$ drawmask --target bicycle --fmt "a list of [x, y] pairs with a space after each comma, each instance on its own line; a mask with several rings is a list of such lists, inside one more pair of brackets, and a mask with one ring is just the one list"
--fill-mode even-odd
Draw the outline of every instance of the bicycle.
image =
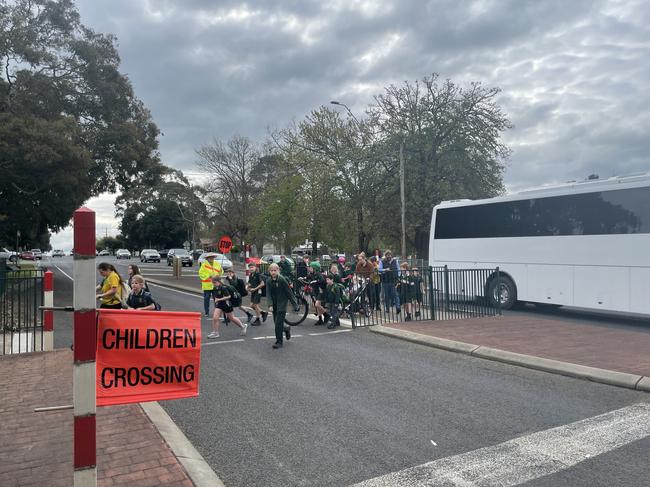
[[[292, 290], [298, 304], [298, 308], [296, 311], [291, 304], [287, 308], [287, 312], [285, 318], [285, 322], [291, 326], [296, 326], [302, 323], [307, 317], [309, 310], [309, 304], [305, 296], [307, 292], [306, 288], [310, 288], [309, 284], [301, 278], [292, 278]], [[313, 302], [313, 296], [309, 294], [311, 297]]]

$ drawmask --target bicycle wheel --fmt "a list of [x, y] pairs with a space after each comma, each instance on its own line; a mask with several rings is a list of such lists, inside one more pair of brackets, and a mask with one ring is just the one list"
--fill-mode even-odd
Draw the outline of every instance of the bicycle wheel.
[[290, 302], [287, 306], [287, 312], [285, 318], [285, 322], [290, 325], [294, 326], [298, 325], [304, 321], [308, 313], [308, 307], [307, 303], [305, 299], [301, 297], [296, 298], [299, 305], [298, 311], [295, 311]]

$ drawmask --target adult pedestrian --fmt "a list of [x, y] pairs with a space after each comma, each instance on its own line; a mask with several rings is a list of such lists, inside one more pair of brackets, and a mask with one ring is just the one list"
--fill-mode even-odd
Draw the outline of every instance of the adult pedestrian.
[[222, 281], [220, 277], [214, 276], [212, 279], [213, 289], [211, 294], [214, 300], [215, 306], [212, 323], [212, 332], [206, 337], [212, 339], [220, 337], [219, 329], [221, 316], [224, 315], [230, 321], [234, 323], [241, 328], [240, 335], [245, 336], [248, 325], [240, 321], [233, 313], [233, 301], [236, 301], [236, 297], [228, 285]]
[[375, 273], [375, 267], [367, 258], [365, 252], [360, 252], [357, 256], [357, 261], [354, 272], [356, 274], [357, 278], [362, 280], [363, 285], [365, 285], [367, 294], [371, 307], [374, 308], [378, 305], [375, 298], [375, 289], [376, 285], [372, 281], [373, 274]]
[[372, 293], [371, 303], [373, 308], [378, 311], [380, 310], [381, 292], [381, 281], [379, 272], [380, 272], [379, 266], [380, 262], [377, 261], [377, 258], [374, 254], [370, 259], [371, 264], [373, 265], [374, 271], [370, 278], [370, 281], [372, 285], [371, 289]]
[[96, 295], [96, 299], [101, 299], [100, 308], [105, 309], [122, 309], [121, 297], [122, 293], [122, 286], [123, 282], [121, 277], [114, 266], [110, 263], [102, 262], [97, 267], [99, 273], [103, 279], [100, 285], [98, 285], [96, 289], [100, 293]]
[[249, 270], [249, 275], [247, 287], [249, 294], [250, 292], [251, 307], [255, 313], [256, 319], [250, 324], [253, 326], [257, 326], [261, 325], [260, 316], [262, 317], [262, 322], [265, 322], [267, 318], [268, 312], [261, 310], [260, 306], [262, 294], [262, 290], [265, 286], [265, 280], [260, 273], [256, 264], [252, 262], [248, 264]]
[[396, 285], [399, 275], [399, 271], [396, 259], [394, 259], [390, 250], [386, 250], [380, 266], [381, 271], [380, 271], [382, 287], [384, 295], [384, 304], [386, 314], [394, 304], [397, 315], [401, 313], [400, 299], [396, 289]]
[[278, 349], [283, 347], [283, 332], [288, 340], [292, 337], [290, 327], [285, 321], [287, 303], [291, 300], [294, 310], [298, 311], [299, 306], [286, 278], [280, 275], [280, 267], [276, 264], [269, 265], [270, 278], [266, 281], [269, 304], [272, 308], [273, 316], [275, 328], [276, 341], [271, 348]]
[[205, 261], [201, 265], [198, 271], [198, 275], [200, 280], [204, 296], [204, 313], [207, 318], [209, 316], [210, 306], [210, 302], [212, 299], [212, 293], [214, 289], [213, 278], [216, 277], [220, 278], [223, 274], [223, 270], [220, 264], [214, 260], [217, 254], [212, 252], [204, 254]]

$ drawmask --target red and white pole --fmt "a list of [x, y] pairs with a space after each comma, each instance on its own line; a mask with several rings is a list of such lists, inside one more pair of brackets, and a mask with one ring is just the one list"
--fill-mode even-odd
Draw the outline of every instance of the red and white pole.
[[74, 299], [74, 357], [73, 380], [74, 430], [74, 487], [97, 487], [96, 448], [96, 326], [95, 289], [96, 285], [95, 268], [95, 212], [87, 208], [83, 207], [75, 211], [73, 220], [74, 232]]
[[[43, 351], [49, 351], [53, 350], [53, 334], [54, 320], [53, 309], [43, 311], [43, 330], [44, 334], [43, 341]], [[52, 308], [54, 304], [54, 281], [53, 279], [54, 275], [52, 271], [46, 271], [44, 274], [44, 289], [43, 306]]]

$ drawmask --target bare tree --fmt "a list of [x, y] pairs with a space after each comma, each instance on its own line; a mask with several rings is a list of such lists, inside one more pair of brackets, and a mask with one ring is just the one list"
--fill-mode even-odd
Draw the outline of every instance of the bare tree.
[[256, 192], [256, 187], [253, 172], [260, 158], [259, 150], [249, 138], [238, 135], [234, 135], [226, 144], [215, 138], [211, 144], [202, 146], [196, 152], [199, 157], [197, 166], [204, 174], [202, 184], [208, 189], [208, 196], [207, 207], [224, 223], [225, 231], [240, 242], [245, 241], [249, 232], [254, 209], [254, 200]]

